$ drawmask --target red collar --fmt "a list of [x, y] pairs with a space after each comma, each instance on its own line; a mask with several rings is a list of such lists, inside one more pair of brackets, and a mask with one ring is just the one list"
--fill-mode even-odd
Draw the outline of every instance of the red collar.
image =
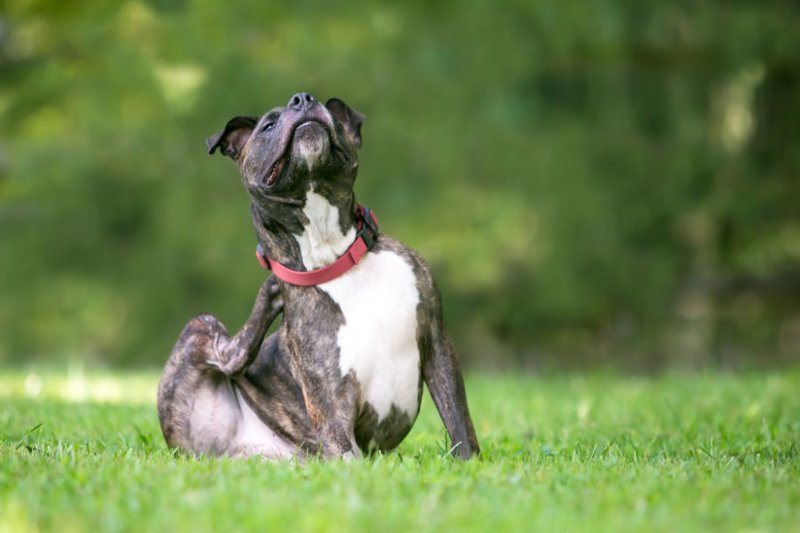
[[266, 256], [262, 246], [258, 244], [256, 250], [256, 257], [263, 268], [272, 270], [277, 277], [287, 283], [300, 286], [313, 286], [323, 284], [339, 277], [356, 265], [368, 251], [373, 248], [379, 234], [377, 218], [369, 208], [357, 204], [356, 208], [357, 228], [356, 238], [344, 254], [331, 264], [321, 268], [305, 272], [292, 270]]

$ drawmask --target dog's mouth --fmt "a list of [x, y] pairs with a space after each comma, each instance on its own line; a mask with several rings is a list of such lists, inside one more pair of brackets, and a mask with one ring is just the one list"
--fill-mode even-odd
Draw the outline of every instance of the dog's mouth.
[[271, 166], [265, 175], [264, 182], [267, 187], [273, 186], [281, 176], [287, 165], [294, 140], [296, 132], [302, 128], [308, 127], [315, 125], [322, 127], [330, 137], [330, 131], [327, 125], [320, 121], [315, 119], [300, 120], [293, 126], [291, 131], [287, 138], [286, 145], [281, 154]]
[[265, 180], [265, 184], [268, 186], [272, 186], [275, 183], [285, 167], [287, 160], [287, 155], [281, 155], [272, 166]]

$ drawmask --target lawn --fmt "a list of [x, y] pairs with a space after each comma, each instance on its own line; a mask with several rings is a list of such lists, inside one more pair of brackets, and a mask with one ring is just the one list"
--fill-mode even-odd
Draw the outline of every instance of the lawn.
[[800, 531], [800, 370], [784, 373], [675, 375], [649, 378], [608, 375], [567, 376], [469, 375], [468, 390], [483, 453], [482, 460], [463, 463], [448, 458], [443, 429], [427, 393], [417, 425], [396, 453], [348, 463], [312, 461], [304, 465], [223, 459], [174, 457], [163, 444], [155, 412], [156, 373], [84, 374], [79, 367], [66, 372], [0, 371], [0, 532], [53, 531], [529, 531]]

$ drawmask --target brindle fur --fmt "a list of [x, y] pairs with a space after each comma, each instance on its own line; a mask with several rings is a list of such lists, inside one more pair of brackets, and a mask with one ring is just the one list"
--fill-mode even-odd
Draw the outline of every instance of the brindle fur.
[[[260, 289], [251, 317], [237, 334], [230, 338], [221, 322], [209, 314], [196, 317], [186, 325], [167, 363], [159, 388], [158, 403], [160, 422], [168, 445], [194, 453], [246, 455], [248, 451], [232, 448], [233, 422], [213, 429], [192, 422], [213, 397], [227, 402], [236, 390], [266, 426], [298, 448], [297, 454], [319, 453], [324, 457], [350, 457], [374, 450], [389, 450], [398, 445], [410, 430], [417, 413], [411, 416], [394, 406], [381, 422], [369, 402], [359, 402], [359, 384], [352, 372], [341, 376], [337, 333], [344, 320], [339, 306], [321, 288], [290, 285], [271, 276]], [[237, 162], [244, 185], [251, 197], [251, 211], [258, 239], [270, 257], [295, 270], [307, 271], [295, 235], [302, 233], [308, 220], [303, 210], [309, 185], [339, 211], [339, 228], [345, 235], [355, 224], [353, 186], [357, 171], [363, 116], [334, 98], [323, 107], [305, 93], [299, 93], [286, 107], [273, 109], [261, 117], [236, 117], [208, 141], [210, 154], [217, 148]], [[428, 266], [414, 251], [383, 234], [378, 238], [372, 253], [390, 251], [402, 257], [415, 271], [420, 299], [417, 308], [417, 338], [421, 370], [417, 393], [420, 401], [424, 379], [451, 439], [454, 456], [466, 459], [479, 452], [457, 357], [443, 326], [440, 296]], [[317, 121], [329, 136], [330, 149], [310, 172], [291, 152], [295, 127], [308, 119]], [[268, 326], [283, 311], [283, 320], [277, 332], [264, 340]], [[283, 160], [282, 172], [273, 184], [264, 183], [269, 173]]]

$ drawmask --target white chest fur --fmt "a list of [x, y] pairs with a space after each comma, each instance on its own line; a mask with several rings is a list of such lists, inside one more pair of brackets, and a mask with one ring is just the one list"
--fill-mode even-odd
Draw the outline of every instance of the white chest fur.
[[420, 358], [417, 343], [417, 307], [419, 295], [412, 267], [400, 256], [392, 252], [383, 251], [376, 253], [368, 253], [359, 264], [339, 278], [319, 286], [340, 306], [345, 321], [338, 333], [338, 344], [340, 352], [340, 369], [343, 375], [353, 370], [361, 388], [361, 402], [368, 402], [376, 410], [379, 420], [388, 414], [393, 404], [413, 418], [417, 411]]
[[334, 261], [348, 248], [355, 238], [356, 232], [355, 228], [351, 228], [346, 235], [342, 233], [339, 224], [339, 212], [337, 208], [329, 203], [327, 199], [314, 191], [313, 187], [307, 191], [306, 204], [303, 210], [309, 221], [301, 235], [294, 236], [300, 247], [302, 258], [305, 266], [309, 269], [314, 269], [322, 267]]
[[[360, 407], [366, 401], [376, 410], [379, 420], [388, 415], [393, 404], [413, 418], [417, 411], [420, 358], [417, 343], [417, 307], [419, 295], [412, 267], [399, 254], [385, 251], [377, 253], [367, 253], [360, 263], [340, 277], [319, 286], [339, 305], [345, 321], [338, 333], [339, 363], [342, 376], [353, 370], [361, 388]], [[309, 221], [302, 234], [295, 236], [306, 268], [319, 268], [334, 261], [348, 248], [355, 238], [355, 231], [352, 227], [345, 235], [340, 230], [338, 209], [311, 188], [307, 193], [304, 211]]]

